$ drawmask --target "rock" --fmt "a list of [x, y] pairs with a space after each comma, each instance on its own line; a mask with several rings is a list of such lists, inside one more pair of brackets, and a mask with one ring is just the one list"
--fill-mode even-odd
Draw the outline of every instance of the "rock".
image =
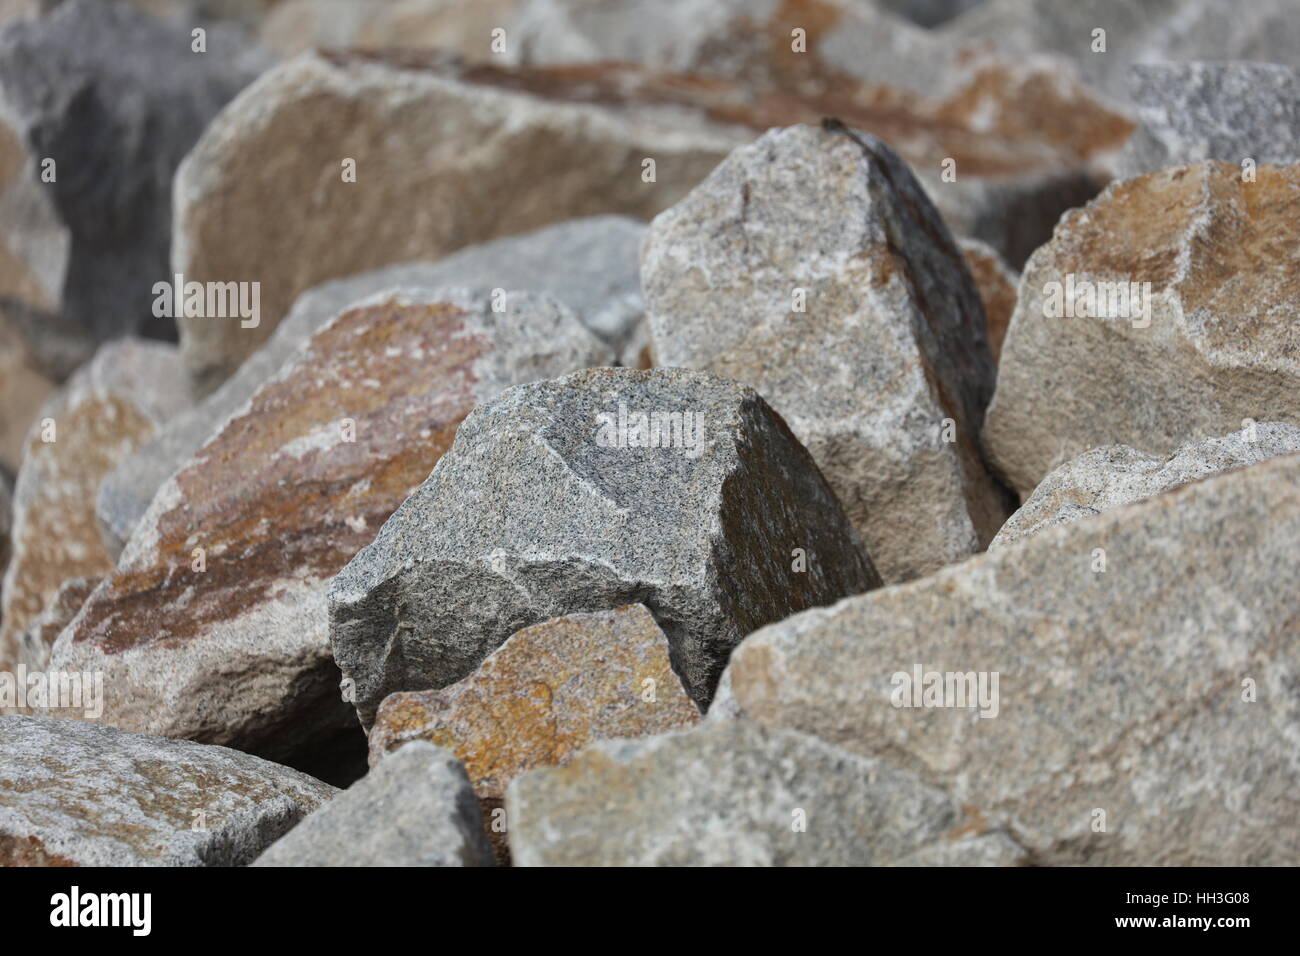
[[[436, 53], [308, 53], [262, 77], [213, 123], [178, 172], [174, 264], [187, 281], [260, 280], [260, 321], [253, 329], [234, 319], [182, 318], [182, 343], [195, 383], [203, 394], [217, 385], [266, 339], [300, 292], [325, 280], [410, 260], [437, 258], [464, 246], [580, 216], [609, 212], [649, 218], [684, 194], [744, 132], [647, 99], [615, 104], [613, 84], [592, 103], [589, 85], [491, 68], [447, 65]], [[654, 158], [656, 183], [644, 183], [642, 160]], [[344, 182], [344, 160], [355, 160], [355, 182]], [[296, 255], [280, 254], [288, 244]]]
[[1247, 158], [1257, 164], [1285, 164], [1300, 160], [1300, 70], [1274, 64], [1235, 62], [1141, 64], [1130, 69], [1129, 94], [1137, 105], [1140, 124], [1117, 162], [1121, 176], [1127, 177], [1208, 159], [1223, 160], [1241, 166]]
[[387, 289], [461, 287], [492, 289], [522, 289], [550, 294], [574, 310], [579, 320], [610, 346], [634, 355], [643, 316], [640, 291], [639, 248], [646, 228], [639, 221], [617, 216], [598, 216], [563, 223], [459, 251], [435, 263], [407, 263], [328, 282], [303, 293], [267, 343], [239, 367], [238, 372], [188, 412], [169, 423], [149, 444], [118, 466], [102, 483], [96, 509], [106, 534], [119, 550], [150, 504], [157, 489], [198, 450], [217, 425], [225, 421], [321, 326], [352, 304]]
[[260, 34], [260, 43], [286, 59], [313, 48], [344, 48], [383, 49], [395, 47], [450, 49], [470, 60], [487, 61], [497, 57], [492, 51], [493, 29], [504, 28], [509, 42], [514, 15], [523, 0], [282, 0], [266, 18]]
[[879, 585], [879, 577], [811, 457], [755, 391], [708, 374], [681, 369], [597, 369], [513, 388], [468, 416], [439, 465], [329, 587], [330, 639], [364, 726], [371, 727], [379, 703], [393, 691], [443, 688], [467, 676], [517, 629], [555, 617], [632, 603], [646, 604], [668, 637], [673, 668], [695, 701], [705, 704], [733, 645], [760, 624]]
[[150, 14], [184, 24], [188, 27], [204, 21], [229, 21], [245, 27], [252, 27], [276, 10], [285, 0], [129, 0], [131, 5]]
[[769, 132], [753, 144], [739, 148], [690, 195], [652, 223], [642, 254], [642, 279], [657, 364], [703, 368], [753, 386], [786, 421], [822, 469], [887, 583], [922, 575], [983, 549], [1008, 515], [1003, 494], [980, 460], [977, 439], [995, 376], [980, 299], [953, 239], [902, 161], [877, 138], [843, 130], [796, 127]]
[[997, 251], [979, 240], [959, 235], [956, 240], [983, 304], [990, 350], [995, 362], [999, 360], [1008, 325], [1016, 305], [1019, 275], [1008, 267]]
[[381, 703], [369, 738], [371, 767], [380, 766], [386, 754], [413, 740], [426, 740], [449, 748], [464, 765], [483, 808], [484, 824], [493, 825], [493, 812], [502, 807], [506, 786], [522, 772], [539, 766], [564, 765], [586, 746], [600, 739], [644, 737], [697, 724], [701, 715], [670, 666], [668, 640], [645, 607], [640, 604], [562, 617], [519, 630], [485, 658], [479, 669], [444, 690], [395, 693]]
[[40, 371], [23, 336], [6, 319], [5, 313], [0, 310], [0, 468], [16, 473], [21, 465], [27, 434], [42, 408], [56, 392], [57, 386]]
[[[1300, 727], [1300, 705], [1292, 692], [1300, 653], [1300, 590], [1294, 586], [1294, 545], [1300, 530], [1300, 456], [1292, 455], [1201, 480], [1143, 502], [1038, 533], [930, 577], [802, 614], [751, 635], [733, 654], [717, 703], [765, 726], [803, 731], [861, 754], [882, 757], [1006, 821], [1010, 833], [1043, 864], [1136, 865], [1293, 865], [1300, 860], [1300, 836], [1293, 827], [1300, 779], [1289, 743]], [[917, 673], [955, 676], [944, 689]]]
[[[70, 578], [101, 576], [112, 570], [112, 562], [103, 545], [94, 513], [94, 495], [103, 476], [150, 437], [160, 424], [189, 402], [182, 368], [175, 346], [127, 339], [105, 345], [42, 410], [29, 438], [14, 493], [13, 557], [5, 577], [0, 632], [0, 665], [18, 660], [21, 635]], [[43, 665], [49, 648], [33, 648], [25, 658], [31, 666]]]
[[1001, 547], [1055, 525], [1067, 523], [1150, 498], [1208, 476], [1300, 450], [1300, 428], [1282, 423], [1257, 423], [1225, 436], [1186, 443], [1170, 456], [1153, 456], [1123, 445], [1091, 449], [1051, 472], [1003, 527], [989, 547]]
[[253, 866], [302, 867], [380, 866], [461, 867], [494, 866], [494, 858], [479, 816], [479, 808], [464, 769], [451, 753], [424, 741], [415, 741], [398, 749], [366, 776], [317, 812], [310, 815], [257, 859]]
[[40, 612], [30, 622], [18, 640], [17, 661], [32, 670], [40, 670], [48, 658], [50, 650], [58, 636], [75, 617], [91, 594], [102, 580], [102, 576], [71, 578], [61, 583], [54, 595]]
[[8, 478], [0, 471], [0, 582], [10, 557], [10, 540], [12, 504], [12, 491]]
[[1184, 442], [1238, 428], [1245, 419], [1300, 423], [1300, 243], [1295, 242], [1300, 200], [1300, 166], [1259, 166], [1257, 182], [1242, 182], [1239, 166], [1209, 161], [1111, 185], [1098, 201], [1064, 215], [1051, 242], [1036, 252], [1025, 269], [983, 437], [986, 453], [1024, 498], [1054, 467], [1092, 447], [1122, 443], [1152, 454], [1168, 454]]
[[106, 703], [105, 720], [119, 727], [231, 746], [304, 768], [326, 745], [365, 750], [351, 707], [340, 699], [338, 674], [327, 641], [325, 583], [360, 549], [437, 462], [469, 410], [514, 382], [543, 378], [605, 359], [608, 351], [561, 306], [547, 297], [511, 293], [495, 314], [488, 292], [404, 290], [378, 294], [320, 328], [296, 355], [219, 426], [192, 459], [163, 485], [122, 555], [120, 563], [57, 642], [53, 664], [64, 669], [102, 671], [116, 691]]
[[41, 20], [9, 23], [0, 34], [0, 287], [0, 295], [63, 314], [102, 341], [136, 331], [153, 335], [175, 334], [170, 317], [154, 317], [154, 283], [170, 280], [169, 257], [172, 175], [209, 120], [254, 75], [260, 63], [220, 29], [210, 29], [206, 54], [192, 53], [190, 29], [165, 23], [121, 4], [87, 0], [67, 0]]
[[986, 0], [875, 0], [880, 6], [924, 27], [933, 27], [959, 16]]
[[335, 789], [306, 775], [233, 750], [127, 732], [86, 722], [13, 716], [0, 717], [0, 866], [241, 866], [253, 860], [266, 846], [333, 795]]
[[925, 865], [938, 859], [949, 865], [1013, 865], [1025, 855], [1004, 833], [992, 828], [975, 809], [963, 812], [952, 798], [879, 760], [860, 757], [801, 733], [767, 730], [742, 720], [642, 740], [601, 742], [587, 749], [566, 767], [535, 770], [516, 779], [507, 793], [509, 839], [514, 862], [522, 866], [844, 866]]

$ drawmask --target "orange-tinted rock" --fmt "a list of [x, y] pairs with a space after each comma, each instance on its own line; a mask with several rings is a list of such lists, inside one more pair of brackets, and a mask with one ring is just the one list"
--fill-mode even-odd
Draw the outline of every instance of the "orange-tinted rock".
[[349, 704], [339, 698], [339, 677], [327, 640], [325, 590], [328, 579], [368, 542], [392, 511], [426, 478], [472, 407], [515, 382], [542, 378], [608, 360], [606, 350], [567, 310], [548, 298], [512, 293], [498, 315], [487, 293], [409, 291], [381, 294], [354, 307], [316, 332], [278, 374], [269, 378], [161, 490], [125, 547], [120, 564], [57, 643], [54, 662], [63, 668], [106, 672], [105, 721], [123, 728], [219, 743], [291, 762], [341, 734], [365, 744]]
[[996, 362], [1000, 357], [1002, 345], [1016, 302], [1019, 276], [1008, 267], [997, 251], [981, 241], [967, 237], [958, 237], [957, 242], [984, 306], [990, 349]]

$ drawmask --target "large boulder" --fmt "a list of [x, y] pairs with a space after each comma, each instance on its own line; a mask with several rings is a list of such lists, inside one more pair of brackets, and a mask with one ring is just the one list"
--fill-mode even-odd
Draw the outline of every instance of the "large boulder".
[[905, 164], [877, 138], [845, 129], [802, 127], [770, 131], [753, 144], [739, 148], [684, 200], [654, 220], [642, 252], [642, 273], [655, 359], [659, 365], [703, 368], [751, 385], [768, 400], [812, 453], [888, 583], [922, 575], [983, 549], [1008, 515], [1003, 491], [982, 464], [977, 439], [996, 376], [982, 305], [960, 250]]
[[337, 661], [354, 692], [359, 716], [368, 728], [382, 699], [392, 692], [446, 687], [470, 674], [486, 656], [522, 627], [574, 612], [599, 610], [634, 602], [647, 605], [668, 637], [673, 667], [696, 702], [707, 703], [732, 646], [763, 623], [876, 586], [881, 582], [836, 498], [806, 450], [755, 391], [706, 373], [680, 369], [599, 369], [517, 387], [472, 412], [439, 465], [329, 587], [330, 636]]

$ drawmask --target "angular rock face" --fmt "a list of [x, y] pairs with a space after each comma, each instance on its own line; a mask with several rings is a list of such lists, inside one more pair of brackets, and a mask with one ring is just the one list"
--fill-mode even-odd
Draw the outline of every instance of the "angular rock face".
[[415, 741], [402, 747], [367, 775], [269, 847], [253, 865], [287, 867], [394, 866], [473, 867], [494, 865], [493, 855], [479, 816], [478, 804], [464, 770], [451, 753], [424, 741]]
[[13, 716], [0, 717], [0, 866], [239, 866], [251, 862], [267, 845], [335, 794], [334, 788], [298, 772], [232, 750], [120, 731], [110, 727], [75, 721]]
[[483, 807], [485, 825], [493, 825], [493, 812], [502, 806], [507, 785], [521, 773], [536, 767], [565, 764], [586, 746], [600, 739], [642, 737], [688, 727], [698, 722], [701, 715], [670, 666], [668, 641], [645, 606], [637, 605], [555, 619], [517, 631], [465, 679], [440, 691], [403, 692], [391, 695], [381, 703], [370, 737], [370, 763], [373, 768], [390, 752], [413, 740], [426, 740], [449, 748], [463, 763]]
[[700, 367], [754, 386], [781, 414], [820, 465], [881, 572], [889, 583], [922, 575], [982, 549], [1007, 516], [1002, 492], [979, 460], [978, 435], [995, 376], [980, 299], [956, 245], [905, 165], [877, 138], [844, 130], [794, 127], [770, 132], [754, 144], [739, 148], [683, 201], [654, 221], [643, 249], [642, 274], [655, 357], [660, 365]]
[[208, 121], [254, 75], [259, 64], [221, 30], [211, 30], [207, 54], [192, 53], [190, 29], [165, 23], [122, 4], [85, 0], [68, 0], [41, 20], [10, 23], [0, 34], [0, 262], [0, 294], [62, 313], [103, 340], [136, 331], [164, 335], [174, 328], [170, 317], [153, 317], [153, 285], [172, 276], [168, 266], [172, 175]]
[[1190, 484], [1142, 503], [1039, 533], [926, 579], [796, 616], [751, 636], [734, 652], [717, 704], [767, 726], [803, 730], [862, 754], [878, 756], [952, 791], [958, 800], [1007, 819], [1011, 833], [1043, 863], [1113, 865], [1294, 865], [1300, 861], [1300, 836], [1293, 825], [1300, 808], [1300, 779], [1290, 742], [1300, 728], [1300, 706], [1293, 692], [1300, 653], [1300, 589], [1295, 586], [1294, 544], [1300, 531], [1300, 456], [1291, 455]]
[[1248, 158], [1257, 164], [1286, 164], [1300, 159], [1300, 71], [1276, 64], [1237, 62], [1139, 64], [1130, 69], [1129, 89], [1141, 122], [1117, 162], [1121, 176], [1125, 177], [1215, 158], [1239, 165]]
[[[179, 170], [173, 264], [190, 281], [260, 281], [260, 322], [246, 329], [238, 319], [183, 318], [180, 323], [187, 362], [200, 392], [209, 392], [264, 341], [301, 291], [328, 279], [405, 261], [438, 257], [464, 246], [579, 216], [615, 212], [647, 219], [682, 196], [746, 133], [645, 99], [614, 103], [617, 86], [606, 80], [598, 97], [580, 81], [564, 87], [563, 76], [525, 75], [490, 67], [453, 67], [436, 54], [306, 54], [264, 76], [215, 121]], [[655, 183], [643, 182], [644, 158], [655, 159]], [[355, 181], [346, 181], [349, 159], [355, 163]], [[288, 244], [297, 251], [291, 258], [277, 253]], [[273, 165], [258, 158], [273, 154], [282, 158]]]
[[[77, 372], [64, 390], [42, 409], [29, 439], [14, 494], [13, 558], [5, 577], [0, 632], [0, 664], [18, 661], [22, 633], [70, 578], [104, 575], [112, 570], [112, 562], [104, 547], [94, 513], [94, 495], [103, 476], [150, 437], [161, 423], [188, 404], [188, 392], [175, 346], [124, 339], [104, 346], [91, 364]], [[44, 664], [49, 647], [32, 648], [21, 657], [33, 667]]]
[[512, 783], [507, 798], [512, 856], [517, 866], [836, 866], [923, 865], [941, 861], [948, 865], [1013, 865], [1025, 855], [1006, 834], [991, 828], [978, 811], [962, 811], [951, 797], [880, 761], [860, 757], [801, 733], [767, 730], [742, 720], [643, 740], [601, 742], [588, 749], [567, 767], [529, 772]]
[[957, 237], [957, 243], [976, 287], [984, 308], [990, 351], [996, 363], [1000, 358], [1002, 345], [1016, 304], [1019, 275], [1008, 267], [996, 250], [981, 241], [967, 237]]
[[386, 289], [462, 287], [485, 289], [517, 289], [550, 294], [572, 309], [585, 326], [615, 349], [634, 352], [633, 339], [643, 319], [639, 272], [639, 249], [646, 227], [627, 217], [597, 216], [563, 223], [462, 250], [434, 263], [406, 263], [325, 283], [302, 294], [266, 344], [240, 366], [238, 372], [188, 412], [168, 424], [155, 439], [116, 468], [102, 483], [96, 509], [107, 538], [120, 549], [146, 510], [158, 488], [194, 454], [217, 426], [226, 420], [322, 326], [347, 307]]
[[1041, 482], [1022, 507], [1008, 520], [990, 545], [990, 551], [1043, 530], [1149, 498], [1205, 477], [1300, 450], [1300, 428], [1282, 423], [1258, 423], [1226, 436], [1186, 443], [1170, 456], [1153, 456], [1123, 445], [1092, 449], [1056, 469]]
[[1026, 267], [983, 437], [986, 453], [1024, 498], [1054, 467], [1089, 448], [1120, 443], [1154, 454], [1166, 454], [1188, 441], [1241, 427], [1244, 419], [1300, 424], [1300, 243], [1295, 242], [1300, 214], [1300, 166], [1260, 166], [1256, 182], [1242, 182], [1239, 166], [1209, 161], [1112, 185], [1098, 201], [1064, 216], [1051, 243], [1036, 252]]
[[673, 667], [696, 702], [706, 703], [732, 647], [748, 632], [769, 621], [879, 585], [879, 577], [812, 458], [756, 392], [714, 376], [682, 369], [597, 369], [512, 389], [466, 418], [448, 455], [329, 587], [330, 637], [339, 666], [354, 686], [360, 720], [368, 727], [381, 700], [391, 692], [445, 687], [463, 678], [519, 628], [555, 617], [636, 602], [647, 606], [669, 638]]
[[102, 576], [72, 578], [65, 580], [39, 613], [30, 621], [18, 640], [16, 661], [32, 670], [41, 670], [49, 656], [50, 650], [58, 636], [74, 618], [101, 580]]
[[498, 315], [487, 293], [411, 290], [375, 296], [322, 327], [284, 368], [261, 387], [162, 488], [122, 555], [121, 562], [58, 641], [53, 663], [68, 670], [102, 670], [112, 691], [105, 703], [105, 720], [117, 726], [233, 746], [291, 763], [303, 762], [326, 741], [362, 741], [349, 705], [340, 700], [339, 677], [327, 642], [325, 583], [360, 549], [437, 462], [469, 410], [515, 382], [542, 378], [607, 359], [607, 350], [564, 308], [544, 297], [510, 293]]

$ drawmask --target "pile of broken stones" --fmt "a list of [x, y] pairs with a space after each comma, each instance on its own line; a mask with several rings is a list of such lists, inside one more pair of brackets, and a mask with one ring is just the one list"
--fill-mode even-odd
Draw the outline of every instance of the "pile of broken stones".
[[849, 865], [1294, 864], [1300, 861], [1300, 674], [1300, 0], [1079, 0], [614, 0], [26, 0], [0, 10], [0, 637], [0, 865]]

